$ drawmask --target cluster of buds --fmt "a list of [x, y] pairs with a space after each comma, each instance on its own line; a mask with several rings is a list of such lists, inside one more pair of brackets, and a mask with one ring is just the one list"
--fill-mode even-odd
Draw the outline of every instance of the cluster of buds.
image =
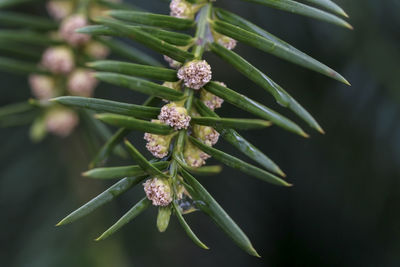
[[194, 5], [184, 0], [172, 0], [170, 3], [170, 16], [186, 19], [192, 19], [195, 17], [194, 16], [201, 6], [202, 5]]
[[207, 162], [205, 162], [210, 156], [201, 150], [196, 146], [189, 142], [186, 142], [183, 154], [186, 162], [189, 166], [197, 168], [202, 166]]
[[61, 108], [55, 108], [48, 111], [45, 117], [45, 125], [48, 132], [52, 133], [61, 137], [65, 137], [71, 134], [71, 133], [78, 124], [79, 118], [77, 114], [73, 111], [69, 109]]
[[171, 186], [168, 180], [163, 178], [155, 177], [154, 178], [146, 180], [146, 181], [147, 182], [143, 183], [144, 189], [144, 190], [148, 199], [151, 200], [153, 205], [156, 206], [168, 206], [172, 201], [172, 193]]
[[[148, 151], [152, 153], [152, 155], [158, 158], [162, 158], [168, 155], [169, 148], [171, 141], [175, 134], [167, 135], [158, 135], [149, 133], [145, 133], [144, 138], [147, 142], [146, 147]], [[160, 121], [156, 120], [152, 120], [153, 123], [161, 123]]]
[[197, 90], [201, 88], [211, 80], [212, 76], [211, 66], [204, 60], [194, 60], [189, 62], [188, 62], [181, 67], [178, 71], [177, 76], [179, 79], [184, 81], [184, 85], [190, 88]]
[[196, 125], [193, 128], [193, 133], [196, 138], [200, 140], [205, 144], [209, 146], [211, 146], [215, 145], [218, 141], [220, 134], [213, 128], [208, 126]]
[[[33, 96], [42, 101], [46, 101], [54, 97], [66, 94], [78, 96], [91, 97], [98, 82], [90, 70], [82, 68], [76, 68], [77, 63], [76, 59], [81, 57], [81, 53], [90, 58], [99, 59], [105, 58], [109, 52], [108, 48], [98, 41], [91, 40], [91, 36], [76, 32], [77, 29], [84, 27], [88, 25], [88, 21], [85, 15], [75, 13], [79, 5], [79, 1], [61, 0], [49, 0], [46, 6], [48, 12], [51, 17], [60, 22], [60, 26], [58, 32], [52, 35], [58, 40], [62, 40], [66, 44], [56, 46], [48, 47], [42, 55], [40, 66], [52, 73], [48, 75], [38, 75], [34, 74], [29, 76], [29, 83]], [[77, 114], [71, 110], [54, 106], [46, 106], [47, 110], [44, 117], [44, 123], [47, 131], [63, 137], [69, 135], [79, 122], [79, 118]], [[90, 3], [88, 13], [90, 12], [95, 3]]]
[[189, 125], [191, 118], [188, 114], [186, 109], [183, 107], [174, 102], [164, 105], [161, 109], [161, 111], [158, 117], [159, 120], [163, 123], [168, 125], [172, 127], [176, 130], [187, 129]]

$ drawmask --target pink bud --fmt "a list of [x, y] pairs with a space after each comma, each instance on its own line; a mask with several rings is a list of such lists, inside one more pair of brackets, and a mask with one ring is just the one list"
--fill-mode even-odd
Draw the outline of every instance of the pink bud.
[[93, 76], [93, 72], [89, 70], [85, 69], [76, 69], [69, 75], [67, 83], [67, 88], [70, 94], [73, 95], [79, 96], [90, 97], [93, 95], [94, 88], [96, 87], [98, 83], [97, 79]]
[[74, 32], [78, 29], [87, 26], [88, 24], [86, 17], [78, 14], [79, 15], [74, 15], [66, 18], [63, 21], [60, 28], [60, 34], [63, 39], [71, 45], [73, 46], [77, 46], [82, 45], [86, 43], [90, 40], [90, 35]]
[[172, 201], [172, 197], [170, 185], [166, 179], [160, 178], [154, 177], [156, 178], [148, 179], [144, 184], [143, 182], [144, 190], [148, 199], [151, 200], [153, 205], [156, 206], [168, 206]]
[[52, 72], [58, 74], [66, 74], [71, 72], [75, 65], [73, 52], [69, 48], [62, 46], [55, 47], [51, 47], [45, 50], [42, 56], [41, 64], [46, 68]]
[[68, 109], [56, 109], [47, 113], [45, 120], [46, 128], [48, 132], [52, 133], [61, 137], [65, 137], [69, 135], [77, 125], [79, 121], [78, 115], [73, 111]]
[[159, 115], [158, 118], [160, 121], [172, 127], [177, 130], [183, 129], [187, 129], [189, 125], [191, 118], [188, 114], [187, 116], [187, 110], [183, 107], [181, 107], [172, 102], [172, 103], [163, 106]]
[[178, 75], [177, 73], [178, 78], [184, 81], [185, 86], [193, 89], [198, 90], [210, 81], [212, 77], [211, 66], [204, 60], [194, 60], [187, 63], [182, 67], [178, 71]]
[[30, 75], [29, 78], [29, 84], [31, 88], [31, 91], [35, 98], [39, 99], [40, 100], [47, 100], [55, 96], [56, 95], [55, 88], [55, 81], [50, 76], [42, 75]]

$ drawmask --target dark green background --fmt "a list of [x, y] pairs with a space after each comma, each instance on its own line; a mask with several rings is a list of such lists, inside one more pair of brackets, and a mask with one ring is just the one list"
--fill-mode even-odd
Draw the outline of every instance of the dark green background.
[[[0, 162], [0, 238], [1, 242], [0, 266], [101, 266], [336, 266], [400, 266], [400, 182], [399, 178], [400, 140], [399, 116], [400, 62], [400, 2], [396, 0], [337, 0], [351, 16], [350, 21], [356, 30], [350, 31], [320, 22], [245, 2], [225, 0], [216, 3], [247, 18], [337, 70], [353, 84], [349, 87], [240, 44], [237, 51], [283, 86], [315, 116], [327, 133], [322, 136], [301, 124], [313, 137], [309, 139], [303, 139], [275, 127], [260, 131], [244, 132], [244, 136], [256, 144], [281, 166], [295, 186], [291, 188], [278, 188], [227, 168], [219, 176], [198, 178], [249, 236], [262, 258], [252, 258], [239, 249], [202, 213], [187, 215], [187, 220], [198, 235], [212, 250], [203, 251], [190, 241], [174, 218], [166, 233], [159, 234], [155, 226], [156, 209], [149, 210], [107, 240], [97, 243], [92, 241], [144, 195], [140, 187], [130, 191], [113, 203], [74, 224], [59, 228], [53, 226], [64, 216], [106, 188], [110, 183], [81, 178], [80, 173], [85, 170], [91, 154], [87, 149], [79, 131], [68, 139], [48, 138], [41, 144], [32, 144], [28, 138], [28, 127], [1, 129]], [[278, 110], [294, 119], [293, 115], [278, 107], [268, 94], [214, 56], [206, 54], [208, 61], [212, 64], [214, 79], [226, 82], [228, 86]], [[25, 99], [30, 95], [26, 80], [23, 76], [0, 74], [0, 106]], [[103, 86], [97, 91], [99, 96], [139, 103], [145, 98], [123, 89]], [[167, 2], [141, 0], [137, 4], [161, 13], [167, 10]], [[226, 116], [247, 117], [227, 104], [219, 112]], [[242, 156], [223, 142], [219, 142], [217, 147]], [[131, 139], [138, 143], [142, 136], [135, 133]], [[123, 164], [119, 160], [114, 160], [113, 164]]]

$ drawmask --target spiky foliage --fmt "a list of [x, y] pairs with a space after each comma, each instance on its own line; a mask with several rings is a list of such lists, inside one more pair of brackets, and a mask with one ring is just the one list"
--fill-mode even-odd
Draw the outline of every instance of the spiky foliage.
[[[207, 248], [191, 230], [183, 215], [199, 209], [211, 217], [218, 226], [241, 248], [253, 256], [259, 256], [246, 235], [199, 182], [192, 175], [217, 174], [221, 171], [221, 166], [203, 166], [208, 158], [212, 157], [224, 164], [261, 180], [280, 186], [292, 186], [283, 179], [285, 175], [278, 166], [254, 145], [249, 142], [236, 131], [262, 128], [275, 125], [300, 136], [308, 137], [307, 133], [293, 121], [264, 105], [232, 90], [236, 85], [216, 81], [212, 74], [213, 67], [202, 58], [205, 52], [214, 53], [271, 95], [280, 104], [294, 113], [312, 128], [323, 134], [322, 128], [310, 114], [278, 84], [233, 50], [238, 42], [248, 45], [288, 61], [348, 84], [340, 74], [245, 19], [224, 9], [216, 7], [214, 1], [198, 0], [172, 0], [170, 7], [170, 16], [134, 10], [117, 9], [106, 12], [107, 16], [93, 18], [97, 25], [80, 28], [77, 32], [97, 38], [107, 36], [131, 39], [163, 55], [170, 68], [148, 64], [106, 60], [92, 62], [87, 65], [96, 71], [95, 76], [98, 80], [149, 95], [149, 99], [142, 105], [118, 102], [102, 99], [73, 96], [58, 97], [51, 101], [65, 106], [97, 111], [96, 118], [106, 123], [120, 128], [103, 146], [91, 165], [92, 169], [83, 174], [87, 177], [101, 179], [122, 179], [111, 187], [63, 219], [58, 225], [70, 223], [111, 201], [137, 184], [143, 184], [146, 196], [97, 239], [102, 240], [115, 232], [143, 211], [153, 205], [159, 208], [157, 226], [161, 232], [166, 230], [171, 214], [175, 214], [178, 220], [190, 238], [202, 248]], [[247, 0], [252, 2], [295, 13], [350, 28], [349, 24], [338, 16], [347, 16], [342, 9], [329, 0], [308, 0], [314, 7], [291, 0]], [[117, 167], [101, 167], [112, 151], [131, 131], [143, 131], [149, 153], [156, 158], [149, 160], [125, 138], [125, 145], [136, 165]], [[235, 106], [254, 115], [258, 119], [222, 118], [214, 111], [223, 104]], [[259, 167], [246, 162], [213, 147], [222, 138], [260, 166]], [[191, 31], [195, 32], [193, 36], [186, 33]]]

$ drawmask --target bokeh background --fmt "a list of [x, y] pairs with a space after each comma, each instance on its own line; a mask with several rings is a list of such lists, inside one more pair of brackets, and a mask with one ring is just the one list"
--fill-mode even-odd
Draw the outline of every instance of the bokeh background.
[[[212, 250], [203, 251], [191, 242], [174, 218], [166, 232], [160, 235], [155, 227], [156, 209], [148, 210], [110, 238], [99, 243], [92, 241], [144, 195], [140, 187], [130, 190], [117, 200], [76, 223], [60, 228], [54, 226], [61, 218], [104, 190], [112, 183], [82, 178], [80, 173], [85, 170], [92, 154], [87, 148], [81, 131], [66, 139], [50, 137], [40, 144], [30, 143], [27, 126], [0, 129], [0, 266], [61, 266], [122, 266], [390, 266], [400, 266], [400, 124], [400, 0], [336, 0], [351, 16], [350, 21], [355, 29], [350, 31], [310, 19], [239, 1], [221, 0], [216, 4], [234, 11], [339, 71], [353, 84], [349, 87], [256, 50], [240, 44], [236, 50], [286, 89], [316, 117], [327, 133], [323, 136], [303, 127], [313, 134], [311, 139], [304, 139], [274, 127], [265, 130], [242, 133], [247, 139], [256, 144], [281, 166], [295, 186], [291, 188], [278, 188], [226, 167], [220, 176], [197, 177], [247, 234], [262, 257], [258, 259], [249, 256], [236, 247], [205, 215], [198, 213], [188, 215], [187, 220], [198, 235]], [[277, 106], [268, 94], [214, 56], [207, 54], [207, 58], [213, 66], [214, 78], [225, 82], [231, 87], [294, 118], [292, 114]], [[1, 73], [0, 78], [0, 106], [30, 97], [25, 77]], [[96, 95], [139, 104], [145, 97], [123, 89], [102, 85]], [[168, 3], [163, 1], [141, 1], [134, 3], [157, 12], [166, 12]], [[239, 111], [226, 104], [219, 112], [225, 116], [244, 117]], [[241, 156], [223, 141], [216, 146]], [[27, 8], [29, 12], [44, 12], [36, 6]], [[138, 143], [142, 136], [134, 133], [130, 138]], [[130, 164], [117, 159], [109, 165]]]

